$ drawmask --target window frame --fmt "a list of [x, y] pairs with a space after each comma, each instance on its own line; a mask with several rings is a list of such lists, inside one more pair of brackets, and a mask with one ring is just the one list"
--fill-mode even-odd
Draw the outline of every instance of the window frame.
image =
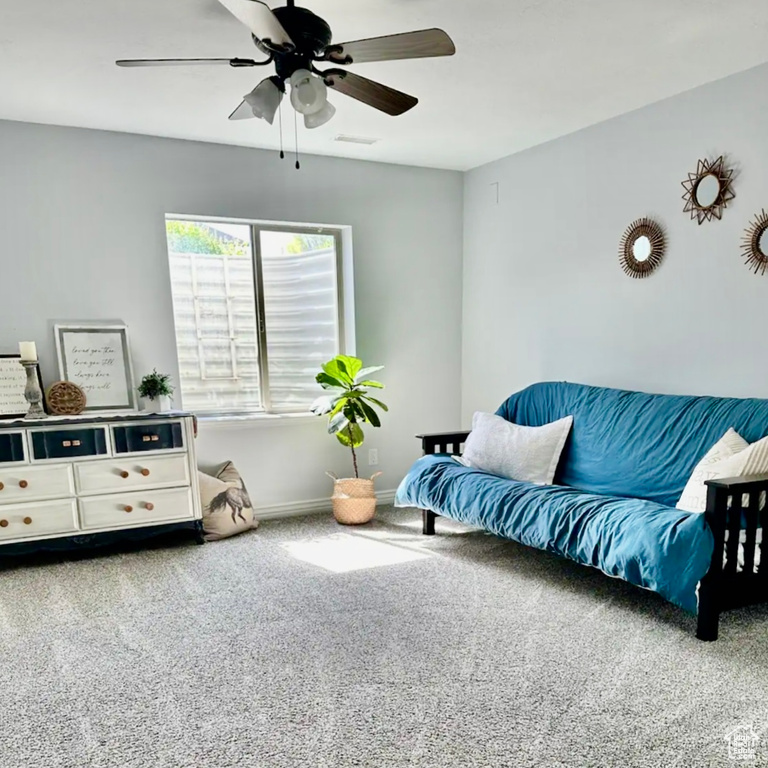
[[[308, 412], [289, 410], [273, 410], [271, 402], [269, 363], [261, 248], [261, 233], [266, 231], [302, 235], [320, 235], [332, 237], [335, 245], [336, 259], [336, 309], [338, 354], [355, 354], [354, 312], [351, 226], [344, 225], [301, 224], [297, 223], [200, 215], [166, 213], [164, 219], [164, 229], [168, 221], [186, 221], [202, 223], [217, 223], [248, 226], [250, 237], [251, 264], [253, 272], [259, 381], [261, 408], [245, 410], [208, 411], [196, 414], [200, 420], [223, 421], [240, 421], [254, 419], [263, 419], [273, 421], [282, 417], [289, 419], [307, 415]], [[179, 369], [175, 308], [171, 299], [174, 322], [174, 343], [177, 360], [177, 373]], [[165, 241], [168, 264], [170, 289], [173, 294], [173, 277], [170, 265], [170, 252], [166, 236]]]

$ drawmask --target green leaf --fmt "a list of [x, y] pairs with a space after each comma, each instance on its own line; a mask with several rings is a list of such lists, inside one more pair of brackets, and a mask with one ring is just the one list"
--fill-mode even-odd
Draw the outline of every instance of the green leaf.
[[375, 366], [371, 367], [364, 368], [357, 373], [355, 381], [356, 385], [360, 385], [362, 379], [366, 378], [372, 374], [384, 369], [384, 366]]
[[348, 387], [344, 383], [337, 378], [323, 371], [316, 376], [316, 380], [324, 389], [333, 388], [338, 388], [345, 389]]
[[371, 406], [370, 406], [362, 400], [360, 400], [359, 404], [364, 412], [367, 421], [372, 424], [373, 427], [377, 428], [381, 426], [381, 423], [378, 415]]
[[363, 366], [362, 360], [357, 358], [343, 355], [340, 355], [335, 358], [339, 367], [343, 369], [353, 382], [360, 372]]
[[334, 358], [334, 359], [322, 365], [323, 371], [330, 377], [334, 379], [338, 382], [338, 386], [345, 388], [350, 388], [353, 384], [353, 378], [347, 373], [346, 366], [340, 362], [339, 358]]
[[365, 421], [365, 414], [360, 405], [360, 400], [350, 400], [345, 407], [344, 412], [349, 420], [354, 423], [360, 420]]
[[[359, 424], [351, 424], [350, 428], [336, 434], [336, 436], [340, 443], [346, 447], [350, 447], [359, 448], [364, 443], [364, 434], [362, 429]], [[351, 433], [351, 440], [350, 437], [350, 431]]]
[[364, 399], [376, 405], [380, 408], [386, 412], [390, 411], [389, 410], [388, 406], [379, 400], [370, 396], [371, 395], [365, 395]]
[[346, 429], [350, 422], [347, 416], [344, 412], [338, 413], [329, 420], [328, 429], [328, 434], [338, 434], [340, 430]]
[[360, 382], [355, 385], [357, 387], [367, 387], [380, 389], [384, 389], [386, 387], [382, 383], [375, 381], [369, 380], [365, 380], [367, 381]]
[[342, 411], [345, 406], [347, 401], [347, 397], [340, 397], [335, 403], [332, 408], [329, 414], [329, 418], [333, 417], [338, 413]]

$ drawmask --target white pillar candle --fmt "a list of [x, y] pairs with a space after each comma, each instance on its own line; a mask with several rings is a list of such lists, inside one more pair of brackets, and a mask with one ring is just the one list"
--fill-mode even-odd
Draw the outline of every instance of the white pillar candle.
[[35, 342], [19, 342], [19, 350], [22, 361], [29, 362], [37, 362], [37, 356], [36, 346]]

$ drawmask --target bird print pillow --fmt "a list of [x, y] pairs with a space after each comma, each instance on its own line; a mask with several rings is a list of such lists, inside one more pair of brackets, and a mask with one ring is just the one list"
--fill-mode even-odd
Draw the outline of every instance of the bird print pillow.
[[258, 521], [254, 519], [252, 503], [241, 477], [232, 463], [227, 461], [218, 471], [215, 477], [199, 471], [198, 475], [203, 513], [203, 524], [206, 541], [214, 541], [224, 539], [258, 527]]

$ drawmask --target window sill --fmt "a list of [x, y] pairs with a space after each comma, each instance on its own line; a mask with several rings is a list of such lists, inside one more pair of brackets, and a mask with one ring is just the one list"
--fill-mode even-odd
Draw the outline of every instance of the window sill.
[[234, 415], [202, 415], [197, 417], [201, 429], [220, 428], [242, 428], [282, 426], [310, 424], [316, 422], [322, 424], [322, 420], [312, 413], [286, 414], [265, 414]]

